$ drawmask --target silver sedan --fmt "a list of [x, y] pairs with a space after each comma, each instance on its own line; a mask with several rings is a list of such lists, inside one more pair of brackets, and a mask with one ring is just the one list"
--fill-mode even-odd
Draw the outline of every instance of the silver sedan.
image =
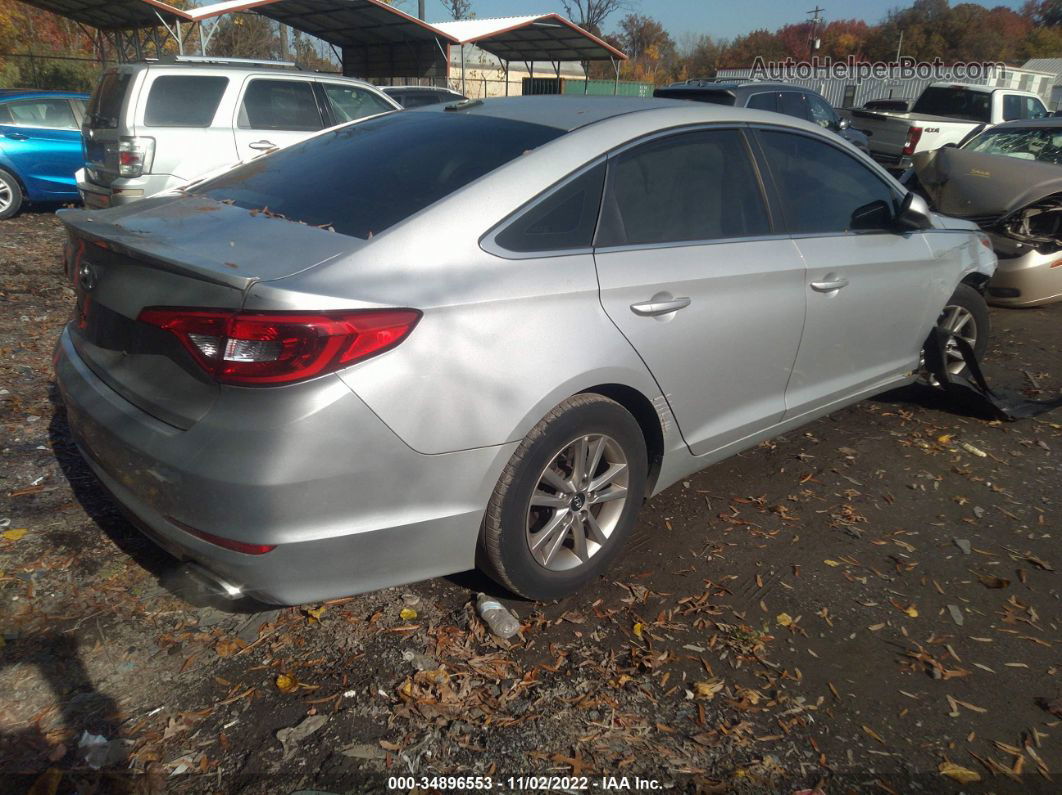
[[667, 100], [540, 97], [461, 103], [387, 115], [328, 131], [179, 192], [107, 211], [65, 211], [67, 276], [78, 292], [75, 316], [57, 343], [56, 370], [72, 433], [97, 476], [149, 536], [228, 592], [280, 603], [308, 602], [465, 570], [480, 562], [500, 583], [529, 598], [556, 599], [600, 575], [625, 546], [643, 501], [695, 471], [834, 410], [915, 379], [924, 341], [944, 307], [961, 307], [978, 322], [961, 330], [980, 346], [989, 332], [981, 293], [997, 261], [975, 225], [935, 215], [853, 147], [814, 125], [772, 113]]

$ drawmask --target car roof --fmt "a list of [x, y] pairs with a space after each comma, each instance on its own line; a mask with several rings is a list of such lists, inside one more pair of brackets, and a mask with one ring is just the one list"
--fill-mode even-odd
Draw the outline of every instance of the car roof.
[[735, 80], [692, 80], [663, 87], [669, 90], [682, 90], [701, 91], [705, 90], [732, 91], [738, 89], [763, 88], [774, 90], [786, 90], [808, 92], [814, 91], [802, 85], [785, 83], [777, 81]]
[[37, 89], [0, 89], [0, 101], [7, 101], [20, 99], [43, 98], [51, 97], [54, 98], [66, 98], [89, 99], [89, 94], [79, 92]]
[[215, 71], [253, 76], [270, 75], [297, 76], [309, 79], [326, 79], [354, 83], [379, 90], [381, 87], [373, 85], [367, 81], [334, 73], [309, 70], [283, 64], [274, 65], [266, 61], [246, 63], [227, 62], [223, 59], [194, 62], [181, 62], [168, 60], [148, 60], [132, 63], [123, 63], [110, 66], [106, 72], [135, 73], [143, 70], [160, 71]]
[[460, 97], [460, 94], [452, 89], [433, 86], [403, 85], [398, 85], [394, 86], [377, 86], [386, 93], [399, 90], [406, 91], [424, 91], [455, 94]]
[[696, 122], [736, 122], [763, 123], [766, 117], [770, 123], [820, 131], [821, 127], [799, 119], [772, 112], [751, 110], [732, 106], [690, 102], [680, 99], [574, 95], [544, 95], [467, 101], [456, 103], [435, 105], [405, 111], [415, 113], [456, 113], [485, 116], [553, 127], [568, 132], [593, 124], [637, 113], [653, 112], [661, 116], [660, 125], [689, 123], [691, 113], [696, 115]]

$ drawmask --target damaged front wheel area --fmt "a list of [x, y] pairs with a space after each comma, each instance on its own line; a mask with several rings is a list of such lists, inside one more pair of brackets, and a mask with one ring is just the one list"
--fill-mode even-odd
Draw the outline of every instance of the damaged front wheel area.
[[[951, 375], [961, 375], [966, 371], [967, 366], [957, 342], [957, 338], [964, 340], [973, 350], [978, 360], [983, 359], [988, 347], [990, 324], [988, 308], [985, 298], [978, 290], [967, 284], [960, 284], [947, 302], [938, 318], [936, 326], [945, 337], [945, 366]], [[922, 362], [922, 372], [923, 380], [935, 384], [935, 380], [925, 365], [926, 357], [923, 349]]]

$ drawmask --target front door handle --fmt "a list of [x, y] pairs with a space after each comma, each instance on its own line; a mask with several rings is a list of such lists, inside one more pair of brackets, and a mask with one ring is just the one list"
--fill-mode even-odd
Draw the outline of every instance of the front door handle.
[[28, 135], [16, 132], [9, 132], [5, 134], [5, 137], [14, 140], [23, 141], [29, 139]]
[[249, 148], [259, 151], [266, 151], [277, 148], [273, 143], [267, 140], [261, 140], [259, 141], [248, 143]]
[[849, 282], [845, 277], [837, 277], [830, 273], [825, 280], [813, 282], [810, 285], [812, 289], [818, 292], [826, 293], [836, 291], [848, 286]]
[[681, 297], [661, 300], [652, 299], [646, 302], [637, 303], [630, 305], [630, 309], [637, 315], [647, 317], [659, 316], [671, 313], [684, 308], [690, 305], [691, 299], [687, 297]]

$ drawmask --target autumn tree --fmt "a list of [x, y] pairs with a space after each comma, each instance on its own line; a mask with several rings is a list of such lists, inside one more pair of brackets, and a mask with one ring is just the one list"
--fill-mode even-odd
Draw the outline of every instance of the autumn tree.
[[474, 16], [471, 0], [441, 0], [443, 6], [454, 20], [463, 20], [468, 19]]
[[624, 10], [629, 10], [632, 6], [630, 0], [561, 0], [561, 4], [568, 18], [584, 29], [596, 35], [601, 35], [605, 20], [617, 12]]

